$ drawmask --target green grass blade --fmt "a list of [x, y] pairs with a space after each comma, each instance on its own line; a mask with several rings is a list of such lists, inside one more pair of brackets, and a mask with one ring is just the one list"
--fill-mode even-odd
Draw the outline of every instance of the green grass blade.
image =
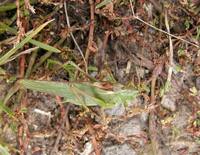
[[103, 7], [113, 1], [111, 0], [103, 0], [102, 2], [96, 5], [96, 9], [98, 9], [102, 7]]
[[55, 19], [48, 21], [43, 24], [36, 29], [31, 32], [19, 43], [4, 55], [0, 58], [0, 65], [3, 65], [15, 52], [16, 54], [16, 51], [24, 46], [24, 44], [26, 44], [28, 42], [36, 35], [46, 26], [51, 22], [54, 20]]
[[[16, 4], [14, 3], [5, 3], [7, 4], [0, 5], [0, 13], [3, 12], [11, 10], [16, 8]], [[22, 4], [22, 3], [21, 2], [21, 4]]]
[[69, 61], [63, 65], [64, 69], [67, 65], [70, 65], [77, 69], [78, 70], [85, 75], [91, 80], [94, 81], [98, 81], [96, 79], [88, 74], [84, 73], [86, 72], [84, 71], [77, 65], [72, 61]]
[[[58, 49], [54, 47], [41, 42], [33, 39], [30, 39], [29, 42], [34, 45], [46, 50], [52, 52], [59, 53], [62, 52]], [[16, 35], [17, 35], [17, 31], [16, 29], [9, 26], [8, 25], [1, 22], [0, 23], [0, 33], [5, 32], [3, 31], [8, 31]]]
[[48, 58], [47, 63], [48, 68], [52, 67], [52, 65], [57, 65], [64, 68], [69, 74], [70, 78], [70, 82], [72, 80], [73, 82], [75, 75], [75, 71], [77, 70], [84, 74], [86, 76], [91, 80], [93, 81], [97, 81], [97, 80], [88, 74], [87, 74], [77, 65], [72, 61], [67, 61], [67, 62], [63, 64], [58, 61], [50, 59], [49, 60]]
[[6, 104], [11, 97], [20, 89], [20, 85], [18, 83], [14, 83], [16, 84], [8, 90], [8, 92], [5, 97], [3, 102], [4, 104], [5, 106]]
[[14, 28], [13, 28], [2, 22], [0, 22], [0, 33], [2, 33], [6, 31], [8, 31], [14, 34], [17, 34], [17, 30]]
[[1, 100], [0, 103], [0, 113], [3, 111], [4, 112], [10, 116], [10, 117], [14, 117], [14, 115], [11, 109], [5, 105]]
[[54, 47], [41, 42], [36, 40], [30, 39], [30, 41], [29, 42], [34, 45], [46, 50], [52, 52], [59, 53], [62, 52], [58, 49]]
[[10, 155], [10, 153], [9, 153], [7, 148], [2, 146], [0, 143], [0, 155]]
[[6, 71], [0, 67], [0, 75], [5, 75], [6, 73]]
[[[3, 12], [11, 10], [16, 9], [16, 5], [15, 2], [10, 3], [0, 4], [0, 13]], [[20, 0], [20, 6], [22, 6], [24, 4], [24, 0]], [[32, 4], [38, 2], [35, 0], [30, 0], [31, 5]]]
[[79, 105], [94, 106], [98, 105], [104, 108], [112, 107], [116, 104], [122, 103], [126, 103], [134, 99], [138, 94], [139, 93], [135, 90], [127, 90], [111, 91], [107, 91], [99, 88], [91, 84], [87, 83], [70, 83], [52, 82], [46, 81], [26, 80], [20, 80], [19, 82], [21, 86], [27, 89], [48, 93], [55, 95], [57, 95], [65, 98], [67, 103], [68, 102], [72, 102], [71, 103]]

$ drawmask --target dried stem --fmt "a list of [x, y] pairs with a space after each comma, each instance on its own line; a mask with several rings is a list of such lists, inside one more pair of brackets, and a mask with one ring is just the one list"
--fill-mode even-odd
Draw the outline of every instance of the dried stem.
[[[83, 59], [85, 64], [86, 70], [88, 70], [87, 67], [87, 63], [84, 56], [82, 51], [77, 42], [72, 32], [70, 32], [70, 36], [71, 36], [73, 41], [74, 41], [75, 44]], [[66, 1], [64, 1], [64, 7], [66, 20], [68, 28], [70, 29], [71, 26], [70, 25], [68, 13], [67, 8]]]
[[196, 47], [199, 48], [200, 48], [200, 46], [196, 44], [182, 38], [178, 36], [171, 34], [170, 33], [156, 27], [143, 20], [137, 16], [135, 14], [133, 9], [132, 0], [130, 0], [130, 3], [133, 17], [143, 23], [156, 30], [163, 33], [168, 35], [172, 37], [182, 41], [186, 43]]
[[[90, 6], [90, 28], [89, 32], [88, 43], [86, 51], [85, 58], [87, 64], [88, 66], [88, 60], [90, 53], [90, 49], [92, 45], [93, 41], [94, 33], [94, 8], [95, 10], [94, 1], [93, 0], [89, 0]], [[86, 69], [86, 74], [88, 72]]]
[[[163, 138], [159, 136], [162, 134], [160, 134], [162, 130], [161, 129], [159, 126], [159, 123], [157, 118], [155, 109], [152, 111], [150, 111], [149, 116], [149, 134], [152, 146], [152, 150], [154, 155], [161, 154], [163, 154], [164, 149], [161, 149], [161, 145], [165, 144], [164, 143], [162, 139]], [[161, 61], [154, 69], [152, 74], [151, 89], [151, 105], [155, 105], [156, 104], [155, 91], [156, 81], [159, 75], [161, 74], [163, 66], [163, 62]], [[174, 36], [167, 32], [165, 32], [165, 31], [155, 27], [148, 23], [144, 21], [138, 17], [135, 16], [133, 8], [132, 1], [130, 0], [130, 3], [133, 16], [138, 20], [155, 29], [166, 34], [173, 37]], [[168, 151], [167, 154], [171, 154], [170, 153], [167, 147], [166, 151]], [[173, 55], [169, 55], [172, 56], [173, 59]], [[176, 35], [175, 38], [177, 38]]]
[[[169, 37], [169, 67], [168, 72], [167, 83], [169, 84], [170, 83], [173, 70], [173, 48], [172, 39], [170, 35]], [[165, 23], [168, 33], [170, 33], [169, 24], [168, 22], [167, 11], [165, 11]]]

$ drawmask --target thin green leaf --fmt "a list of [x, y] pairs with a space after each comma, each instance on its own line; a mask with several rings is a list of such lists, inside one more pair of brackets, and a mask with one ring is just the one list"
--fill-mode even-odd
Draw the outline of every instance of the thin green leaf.
[[5, 75], [6, 73], [6, 71], [0, 67], [0, 75]]
[[36, 40], [31, 39], [29, 42], [34, 45], [46, 50], [52, 52], [59, 53], [62, 52], [58, 49], [54, 47], [41, 42]]
[[6, 31], [8, 31], [14, 34], [17, 34], [17, 30], [13, 28], [2, 22], [0, 22], [0, 33], [2, 33]]
[[46, 26], [51, 22], [54, 20], [55, 19], [48, 21], [43, 24], [36, 29], [31, 32], [19, 43], [13, 48], [0, 58], [0, 65], [3, 65], [15, 52], [16, 54], [16, 51], [24, 46], [24, 44], [26, 44], [28, 42], [36, 35]]
[[9, 153], [7, 148], [2, 146], [0, 143], [0, 155], [10, 155], [10, 153]]
[[66, 65], [70, 65], [77, 69], [78, 70], [85, 75], [91, 80], [93, 81], [97, 81], [97, 80], [88, 74], [84, 72], [81, 68], [72, 61], [69, 61], [63, 65], [64, 69], [66, 66]]
[[[58, 49], [54, 47], [41, 42], [33, 39], [30, 39], [29, 42], [34, 45], [46, 50], [52, 52], [59, 53], [62, 52]], [[0, 23], [0, 33], [6, 31], [8, 31], [16, 35], [17, 35], [17, 31], [16, 29], [9, 26], [8, 25], [1, 22]]]
[[52, 82], [44, 81], [24, 80], [20, 80], [19, 82], [24, 88], [47, 93], [48, 93], [66, 98], [66, 102], [68, 102], [79, 105], [94, 106], [99, 105], [104, 108], [111, 107], [115, 105], [116, 104], [122, 103], [126, 103], [132, 100], [137, 96], [138, 92], [135, 90], [129, 90], [109, 91], [101, 89], [91, 84], [87, 83], [68, 83]]
[[50, 59], [47, 60], [47, 65], [49, 68], [53, 66], [51, 65], [57, 65], [64, 68], [69, 74], [70, 76], [70, 80], [74, 80], [75, 74], [75, 70], [77, 70], [84, 74], [85, 75], [91, 80], [93, 81], [97, 81], [97, 80], [88, 74], [87, 74], [77, 65], [72, 61], [67, 61], [67, 62], [63, 64], [58, 61]]
[[0, 12], [3, 12], [11, 10], [16, 8], [16, 4], [14, 3], [9, 3], [1, 5], [0, 6]]
[[[13, 1], [12, 3], [10, 2], [11, 3], [0, 4], [0, 13], [3, 12], [15, 9], [16, 7], [16, 5]], [[31, 5], [32, 4], [38, 2], [35, 0], [30, 0]], [[24, 3], [24, 0], [20, 0], [20, 5], [21, 7]], [[2, 3], [4, 3], [3, 1]]]
[[[59, 68], [63, 68], [68, 72], [69, 76], [69, 81], [74, 81], [75, 80], [75, 76], [76, 68], [70, 64], [68, 63], [63, 64], [60, 62], [56, 60], [48, 59], [47, 62], [47, 67], [52, 69], [55, 71], [61, 69]], [[53, 66], [57, 66], [56, 67], [53, 69]]]
[[105, 6], [111, 2], [113, 1], [111, 0], [103, 0], [102, 2], [96, 5], [96, 9], [97, 9], [101, 8]]
[[0, 113], [3, 111], [4, 112], [10, 116], [10, 117], [14, 117], [14, 115], [11, 109], [5, 105], [1, 100], [0, 103]]
[[20, 85], [18, 83], [14, 83], [16, 84], [8, 90], [8, 92], [5, 97], [3, 102], [4, 104], [5, 106], [6, 104], [11, 97], [20, 89]]

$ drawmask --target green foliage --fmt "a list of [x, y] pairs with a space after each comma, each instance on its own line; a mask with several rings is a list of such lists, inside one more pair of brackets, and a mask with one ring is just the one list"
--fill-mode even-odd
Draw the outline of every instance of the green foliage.
[[105, 6], [111, 2], [113, 1], [111, 0], [103, 0], [102, 2], [96, 5], [96, 9], [97, 9], [101, 8]]
[[9, 154], [8, 149], [0, 144], [0, 155], [10, 155], [10, 152]]
[[186, 28], [187, 31], [190, 27], [191, 23], [189, 20], [186, 20], [184, 24]]
[[198, 91], [196, 87], [192, 87], [191, 89], [190, 87], [190, 95], [193, 96], [197, 96], [198, 95]]
[[51, 69], [53, 69], [54, 66], [58, 66], [60, 69], [60, 67], [64, 69], [69, 75], [69, 79], [70, 81], [74, 81], [75, 79], [75, 75], [76, 67], [74, 66], [69, 62], [68, 62], [64, 64], [63, 64], [60, 62], [55, 60], [49, 59], [47, 61], [47, 67]]
[[5, 96], [3, 104], [5, 105], [12, 96], [20, 89], [20, 85], [17, 84], [19, 83], [15, 83], [15, 85], [9, 89], [9, 90], [6, 96]]
[[46, 50], [51, 52], [60, 53], [61, 51], [54, 47], [49, 45], [36, 40], [31, 39], [29, 42], [34, 45]]
[[160, 93], [160, 97], [163, 97], [166, 92], [170, 92], [169, 91], [171, 88], [171, 82], [167, 81], [164, 86], [164, 87], [161, 88]]
[[0, 22], [0, 33], [2, 33], [6, 31], [8, 31], [14, 34], [17, 34], [17, 30], [13, 28], [2, 22]]
[[46, 26], [51, 22], [54, 20], [49, 20], [51, 21], [48, 21], [43, 24], [31, 32], [19, 43], [9, 51], [1, 57], [0, 58], [0, 65], [2, 65], [6, 63], [12, 55], [16, 53], [18, 49], [19, 50], [21, 48], [28, 42], [36, 35]]
[[[3, 12], [12, 10], [16, 8], [16, 4], [14, 3], [5, 3], [7, 4], [0, 5], [0, 13]], [[20, 3], [21, 6], [23, 4], [21, 0]]]
[[0, 76], [3, 75], [7, 74], [6, 73], [6, 71], [0, 67]]
[[[96, 81], [96, 79], [87, 74], [77, 65], [72, 61], [67, 61], [67, 62], [63, 64], [60, 62], [55, 60], [49, 59], [47, 61], [47, 67], [50, 68], [51, 68], [55, 65], [57, 65], [64, 69], [64, 70], [68, 72], [69, 76], [69, 80], [72, 81], [76, 80], [75, 79], [75, 71], [77, 70], [79, 71], [88, 77], [90, 80], [95, 81]], [[93, 70], [96, 68], [92, 67], [94, 68], [89, 67], [88, 70], [91, 71], [89, 70]]]
[[90, 106], [96, 106], [98, 105], [102, 107], [102, 108], [106, 108], [113, 107], [115, 104], [124, 103], [128, 102], [132, 100], [138, 95], [138, 91], [129, 89], [129, 90], [125, 89], [123, 90], [113, 91], [109, 91], [101, 89], [100, 88], [88, 83], [68, 83], [52, 82], [44, 81], [24, 80], [20, 80], [19, 83], [21, 86], [27, 89], [53, 94], [53, 95], [57, 95], [65, 98], [65, 102], [69, 102], [77, 105]]
[[[3, 12], [9, 11], [15, 9], [16, 9], [16, 5], [15, 2], [8, 2], [10, 3], [6, 3], [2, 5], [0, 5], [0, 13]], [[20, 1], [20, 6], [24, 5], [24, 0], [20, 0], [19, 3]], [[36, 2], [36, 0], [30, 0], [30, 2], [31, 4]]]
[[178, 56], [180, 57], [181, 56], [185, 56], [185, 50], [182, 48], [181, 47], [178, 51]]
[[172, 126], [172, 136], [173, 140], [177, 140], [175, 139], [179, 137], [181, 132], [180, 129], [174, 126], [173, 128]]
[[0, 114], [2, 110], [4, 112], [7, 114], [11, 117], [13, 117], [14, 116], [12, 110], [9, 108], [0, 100]]
[[199, 40], [200, 36], [200, 27], [198, 25], [197, 30], [196, 40]]
[[[41, 42], [33, 39], [31, 39], [27, 42], [31, 42], [30, 43], [43, 49], [51, 52], [60, 53], [61, 51], [54, 47]], [[11, 27], [8, 25], [4, 23], [0, 22], [0, 33], [5, 32], [3, 31], [8, 31], [16, 35], [17, 35], [17, 31], [16, 29]]]
[[196, 116], [196, 118], [193, 123], [194, 127], [199, 128], [200, 126], [200, 111], [197, 111]]

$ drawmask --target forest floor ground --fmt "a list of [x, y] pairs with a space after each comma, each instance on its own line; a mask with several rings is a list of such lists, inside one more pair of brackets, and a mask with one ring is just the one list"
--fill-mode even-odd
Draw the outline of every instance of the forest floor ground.
[[[199, 155], [200, 149], [200, 28], [200, 0], [194, 0], [117, 0], [69, 0], [65, 2], [56, 0], [33, 0], [15, 1], [9, 0], [0, 2], [0, 125], [0, 153], [7, 150], [11, 154], [42, 155], [62, 155], [66, 154], [85, 155], [152, 155]], [[83, 82], [96, 83], [107, 90], [118, 89], [122, 87], [131, 88], [138, 92], [138, 96], [127, 104], [121, 103], [109, 108], [98, 106], [86, 107], [64, 102], [62, 97], [29, 90], [15, 90], [18, 79], [28, 79], [61, 82]], [[33, 45], [27, 43], [17, 51], [21, 54], [12, 55], [4, 64], [2, 57], [11, 49], [20, 43], [30, 30], [35, 29], [50, 19], [55, 19], [32, 39], [53, 46], [62, 52], [57, 53], [40, 48], [34, 49]], [[4, 103], [6, 97], [10, 99]], [[13, 91], [15, 95], [9, 96]], [[28, 48], [32, 50], [27, 52]]]

